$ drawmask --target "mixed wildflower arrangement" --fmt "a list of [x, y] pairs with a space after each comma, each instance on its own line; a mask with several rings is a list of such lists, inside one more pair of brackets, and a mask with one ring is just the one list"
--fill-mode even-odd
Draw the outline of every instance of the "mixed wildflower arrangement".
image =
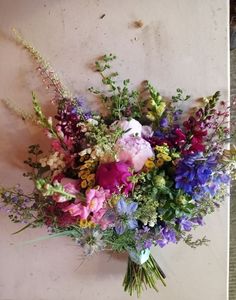
[[201, 106], [189, 117], [184, 120], [180, 104], [190, 99], [179, 88], [171, 100], [166, 99], [147, 81], [142, 91], [129, 90], [129, 80], [124, 80], [121, 86], [115, 82], [118, 74], [110, 71], [111, 63], [116, 57], [112, 54], [104, 56], [95, 63], [96, 71], [102, 76], [102, 82], [107, 88], [105, 92], [91, 87], [90, 91], [99, 97], [104, 105], [103, 113], [92, 112], [87, 109], [83, 99], [73, 96], [63, 85], [50, 66], [31, 45], [16, 33], [17, 40], [26, 48], [36, 61], [46, 87], [54, 92], [53, 102], [57, 109], [55, 117], [45, 115], [35, 94], [33, 92], [33, 103], [35, 118], [21, 113], [24, 119], [33, 119], [42, 127], [51, 145], [50, 153], [43, 153], [38, 145], [30, 145], [29, 156], [25, 162], [29, 168], [25, 175], [35, 184], [32, 193], [26, 195], [19, 186], [11, 188], [0, 188], [0, 195], [12, 221], [26, 224], [20, 231], [28, 227], [48, 226], [50, 237], [61, 236], [69, 236], [84, 249], [85, 256], [103, 250], [110, 250], [128, 253], [128, 265], [123, 284], [125, 290], [131, 294], [136, 291], [139, 296], [143, 289], [149, 287], [157, 289], [156, 283], [158, 279], [164, 284], [165, 275], [150, 252], [151, 246], [164, 247], [170, 243], [184, 242], [191, 247], [206, 244], [208, 240], [204, 237], [194, 241], [189, 231], [204, 224], [204, 217], [218, 208], [227, 192], [230, 179], [234, 174], [236, 153], [235, 149], [228, 150], [225, 145], [230, 136], [228, 125], [229, 109], [225, 103], [219, 100], [220, 96], [219, 92], [202, 100]]

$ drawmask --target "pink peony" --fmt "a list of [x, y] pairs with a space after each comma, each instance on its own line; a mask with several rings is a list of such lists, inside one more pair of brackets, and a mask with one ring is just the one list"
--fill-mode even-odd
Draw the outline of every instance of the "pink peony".
[[122, 187], [122, 191], [126, 193], [126, 194], [130, 191], [132, 190], [133, 185], [129, 180], [128, 178], [132, 175], [129, 170], [130, 165], [124, 162], [113, 162], [111, 163], [101, 164], [98, 168], [96, 175], [96, 180], [98, 185], [99, 185], [105, 189], [108, 189], [111, 193], [115, 192], [115, 193], [119, 192], [119, 187]]
[[[64, 188], [66, 192], [70, 194], [75, 195], [79, 192], [79, 181], [74, 179], [64, 177], [64, 178], [61, 179], [60, 183]], [[60, 194], [54, 194], [52, 198], [57, 202], [65, 202], [69, 200], [64, 196]]]
[[153, 157], [154, 155], [153, 151], [149, 142], [140, 137], [130, 136], [126, 137], [123, 137], [119, 139], [116, 146], [117, 148], [118, 160], [124, 162], [128, 163], [133, 167], [136, 172], [140, 171], [143, 167], [147, 159]]

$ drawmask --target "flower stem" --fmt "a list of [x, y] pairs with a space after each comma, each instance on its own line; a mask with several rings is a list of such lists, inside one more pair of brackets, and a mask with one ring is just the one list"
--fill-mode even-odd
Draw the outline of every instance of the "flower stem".
[[164, 279], [165, 279], [165, 275], [151, 254], [149, 258], [144, 264], [139, 265], [132, 261], [129, 256], [128, 261], [127, 271], [124, 278], [123, 285], [125, 291], [128, 291], [131, 296], [136, 292], [138, 297], [140, 297], [143, 290], [149, 288], [147, 287], [152, 288], [156, 290], [158, 293], [158, 290], [156, 284], [156, 283], [159, 279], [165, 287], [166, 285]]

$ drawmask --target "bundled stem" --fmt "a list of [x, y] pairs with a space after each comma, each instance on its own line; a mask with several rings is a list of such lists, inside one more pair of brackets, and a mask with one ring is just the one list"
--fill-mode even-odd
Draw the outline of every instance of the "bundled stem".
[[159, 279], [165, 287], [167, 285], [166, 284], [164, 280], [165, 279], [165, 275], [151, 254], [150, 253], [149, 259], [143, 264], [139, 265], [132, 261], [130, 257], [128, 259], [128, 263], [126, 275], [125, 275], [123, 283], [124, 290], [130, 292], [128, 293], [132, 296], [134, 292], [136, 292], [138, 297], [140, 297], [143, 290], [149, 288], [147, 287], [152, 288], [156, 290], [158, 293], [158, 290], [156, 284], [156, 283]]

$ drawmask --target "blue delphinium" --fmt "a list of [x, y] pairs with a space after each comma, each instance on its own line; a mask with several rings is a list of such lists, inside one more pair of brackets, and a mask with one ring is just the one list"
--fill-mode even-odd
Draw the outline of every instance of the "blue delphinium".
[[199, 152], [201, 153], [187, 155], [180, 161], [177, 167], [176, 172], [175, 183], [176, 181], [175, 187], [184, 190], [187, 194], [193, 195], [197, 187], [200, 186], [202, 187], [198, 190], [205, 191], [202, 188], [211, 178], [215, 168], [217, 165], [217, 158], [214, 154], [208, 157], [203, 157], [203, 153]]
[[138, 205], [136, 202], [132, 202], [128, 203], [122, 198], [118, 201], [116, 208], [117, 208], [117, 215], [115, 223], [115, 227], [116, 233], [120, 235], [124, 233], [127, 229], [135, 229], [138, 225], [137, 221], [134, 216], [134, 214], [138, 207]]

